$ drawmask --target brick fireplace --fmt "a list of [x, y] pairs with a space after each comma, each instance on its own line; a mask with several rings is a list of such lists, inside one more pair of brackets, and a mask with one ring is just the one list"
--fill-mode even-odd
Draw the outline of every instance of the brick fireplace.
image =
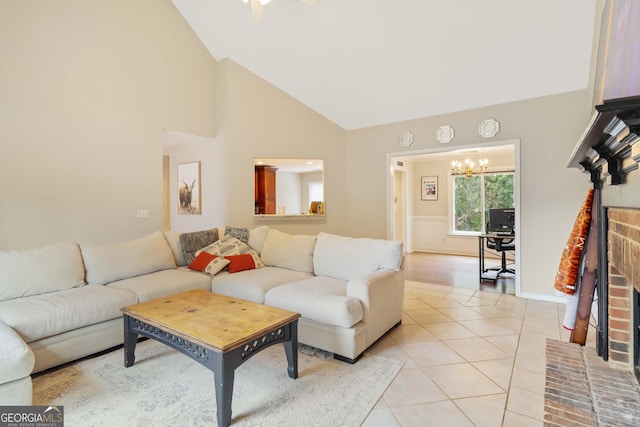
[[[588, 174], [594, 190], [594, 203], [592, 209], [595, 227], [589, 233], [595, 233], [595, 246], [597, 250], [596, 287], [593, 296], [597, 301], [596, 349], [585, 347], [578, 340], [571, 343], [547, 340], [545, 407], [545, 426], [552, 426], [636, 426], [640, 425], [640, 372], [638, 368], [639, 349], [640, 234], [640, 143], [640, 96], [609, 100], [596, 107], [596, 112], [572, 154], [568, 167], [575, 167]], [[588, 312], [592, 308], [589, 300], [586, 306]]]
[[640, 292], [640, 209], [616, 208], [611, 207], [607, 209], [608, 225], [607, 239], [608, 243], [608, 266], [609, 300], [608, 308], [609, 330], [608, 358], [611, 364], [622, 369], [631, 368], [640, 381], [640, 373], [638, 369], [638, 320], [640, 316], [640, 311], [638, 305], [638, 292]]

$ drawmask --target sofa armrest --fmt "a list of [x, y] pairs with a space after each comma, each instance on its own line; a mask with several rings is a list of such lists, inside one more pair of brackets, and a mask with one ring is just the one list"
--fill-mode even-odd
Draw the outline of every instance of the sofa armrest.
[[0, 349], [0, 384], [7, 383], [24, 378], [29, 376], [34, 368], [35, 358], [32, 350], [14, 330], [2, 321], [0, 321], [0, 341], [3, 345]]
[[35, 359], [33, 351], [13, 329], [1, 320], [0, 322], [0, 370], [0, 404], [5, 405], [11, 405], [28, 406], [32, 405], [32, 381], [30, 375], [34, 367]]
[[347, 296], [354, 297], [360, 300], [363, 310], [363, 321], [366, 325], [367, 346], [374, 342], [402, 320], [402, 316], [404, 293], [404, 270], [394, 271], [386, 269], [381, 269], [371, 274], [350, 280], [347, 285]]

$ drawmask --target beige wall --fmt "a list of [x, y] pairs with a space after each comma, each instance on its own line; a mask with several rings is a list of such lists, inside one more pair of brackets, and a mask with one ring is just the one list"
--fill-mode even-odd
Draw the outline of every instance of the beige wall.
[[[345, 131], [276, 88], [229, 60], [217, 65], [169, 0], [144, 0], [133, 3], [122, 0], [40, 2], [36, 8], [33, 3], [11, 0], [0, 3], [0, 39], [12, 42], [0, 44], [0, 53], [6, 66], [0, 67], [0, 147], [0, 188], [3, 202], [0, 208], [0, 249], [30, 248], [65, 240], [101, 242], [121, 241], [164, 228], [163, 192], [163, 142], [165, 131], [215, 139], [215, 146], [169, 150], [171, 175], [179, 162], [202, 160], [203, 196], [202, 216], [178, 216], [170, 200], [171, 226], [184, 231], [217, 225], [253, 226], [267, 224], [291, 232], [344, 232], [347, 212], [346, 193]], [[253, 219], [253, 157], [311, 157], [324, 159], [327, 206], [326, 219], [320, 221], [268, 222]], [[135, 218], [139, 209], [149, 209], [149, 219]], [[170, 195], [175, 193], [175, 177], [169, 176]]]
[[[200, 135], [215, 136], [215, 62], [168, 0], [104, 0], [80, 1], [71, 0], [39, 1], [3, 0], [0, 4], [0, 148], [0, 248], [29, 248], [61, 241], [109, 242], [140, 236], [162, 228], [162, 128]], [[149, 219], [136, 219], [137, 209], [149, 209]]]
[[[226, 177], [223, 172], [226, 161], [221, 154], [222, 150], [221, 144], [218, 140], [211, 138], [197, 138], [200, 142], [190, 142], [189, 135], [181, 135], [170, 132], [165, 132], [171, 134], [167, 139], [178, 140], [178, 144], [165, 146], [163, 153], [169, 158], [169, 165], [166, 173], [169, 186], [168, 195], [169, 225], [166, 229], [182, 232], [188, 232], [214, 228], [226, 225], [223, 216], [223, 211], [220, 207], [227, 194], [227, 184]], [[179, 188], [182, 184], [178, 179], [178, 164], [200, 162], [200, 187], [201, 214], [179, 214]]]
[[[225, 210], [224, 218], [239, 226], [251, 227], [265, 225], [278, 228], [284, 232], [314, 234], [320, 231], [339, 233], [345, 232], [347, 209], [345, 144], [346, 131], [326, 119], [265, 81], [230, 60], [223, 60], [218, 63], [219, 102], [221, 111], [217, 140], [223, 143], [227, 163], [225, 172], [232, 190], [228, 192], [221, 208]], [[289, 158], [320, 158], [324, 160], [324, 180], [327, 205], [326, 218], [322, 220], [272, 220], [254, 219], [253, 213], [254, 209], [254, 157]]]

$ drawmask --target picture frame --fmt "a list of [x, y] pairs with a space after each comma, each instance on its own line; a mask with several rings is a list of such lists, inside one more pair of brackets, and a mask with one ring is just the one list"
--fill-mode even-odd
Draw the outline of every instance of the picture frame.
[[421, 200], [426, 201], [431, 201], [438, 200], [438, 176], [421, 176]]
[[178, 214], [201, 214], [201, 188], [200, 165], [200, 161], [178, 164], [177, 180]]

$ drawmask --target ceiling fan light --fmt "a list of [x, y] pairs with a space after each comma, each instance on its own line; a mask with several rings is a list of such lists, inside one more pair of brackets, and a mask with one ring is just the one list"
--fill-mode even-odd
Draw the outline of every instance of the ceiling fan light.
[[264, 9], [261, 0], [251, 0], [251, 11], [252, 17], [255, 22], [262, 22], [264, 19]]
[[[260, 22], [264, 20], [264, 5], [265, 5], [271, 2], [271, 0], [242, 0], [245, 4], [250, 2], [252, 18], [256, 22]], [[319, 2], [316, 0], [300, 0], [303, 2], [311, 5], [315, 5]]]

